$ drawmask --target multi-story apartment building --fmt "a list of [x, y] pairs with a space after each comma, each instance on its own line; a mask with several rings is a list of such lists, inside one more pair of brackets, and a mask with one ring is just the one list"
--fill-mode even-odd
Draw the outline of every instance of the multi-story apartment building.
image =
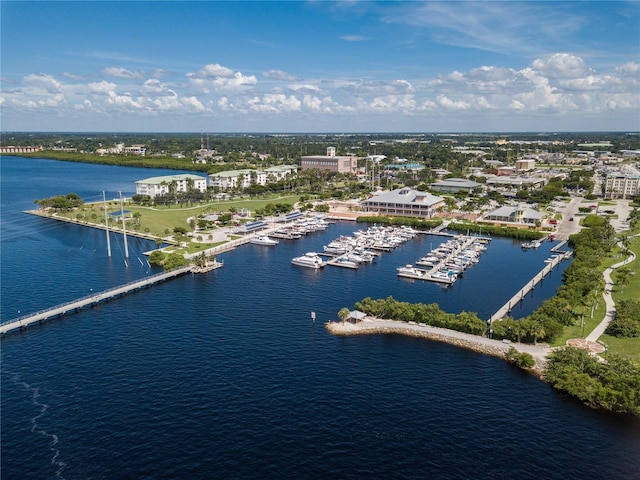
[[327, 147], [327, 155], [321, 155], [301, 156], [301, 169], [304, 170], [313, 169], [326, 170], [341, 173], [357, 173], [357, 163], [358, 157], [354, 156], [338, 156], [335, 151], [335, 147]]
[[604, 198], [613, 199], [626, 199], [633, 198], [640, 195], [640, 175], [620, 173], [611, 173], [607, 175], [605, 182], [605, 187]]
[[172, 192], [186, 192], [190, 189], [197, 190], [204, 193], [207, 189], [207, 178], [196, 175], [188, 174], [182, 174], [178, 175], [174, 175], [154, 177], [136, 181], [136, 194], [147, 195], [153, 198], [159, 195], [163, 195]]
[[267, 182], [267, 173], [261, 170], [249, 169], [225, 171], [209, 175], [210, 185], [223, 191], [235, 188], [246, 188], [252, 185], [265, 185]]

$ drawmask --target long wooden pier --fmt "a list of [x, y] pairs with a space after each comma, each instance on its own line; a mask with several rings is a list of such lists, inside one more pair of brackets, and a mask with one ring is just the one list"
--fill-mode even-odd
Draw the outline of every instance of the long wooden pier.
[[74, 313], [84, 308], [94, 306], [104, 301], [138, 290], [192, 271], [192, 266], [187, 266], [154, 275], [116, 287], [69, 302], [55, 306], [45, 310], [20, 317], [0, 324], [0, 335], [3, 335], [14, 330], [24, 328], [36, 323], [41, 323], [49, 319], [71, 313]]
[[490, 317], [489, 322], [490, 323], [496, 320], [499, 320], [507, 316], [518, 303], [523, 300], [526, 295], [535, 288], [536, 285], [542, 281], [544, 277], [552, 271], [554, 267], [558, 265], [562, 261], [571, 257], [572, 252], [568, 251], [563, 251], [562, 253], [558, 253], [550, 262], [546, 264], [544, 268], [538, 273], [521, 289], [495, 313]]

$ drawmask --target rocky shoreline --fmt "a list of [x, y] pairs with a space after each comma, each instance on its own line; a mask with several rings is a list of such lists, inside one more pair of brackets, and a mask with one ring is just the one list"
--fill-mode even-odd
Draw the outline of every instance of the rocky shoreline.
[[358, 323], [342, 322], [325, 322], [325, 327], [329, 333], [336, 335], [387, 334], [399, 334], [441, 342], [480, 353], [504, 359], [506, 360], [506, 354], [510, 348], [514, 348], [518, 351], [528, 353], [532, 355], [536, 363], [531, 372], [543, 380], [542, 374], [546, 365], [546, 357], [551, 350], [548, 346], [509, 343], [447, 329], [420, 324], [367, 317]]

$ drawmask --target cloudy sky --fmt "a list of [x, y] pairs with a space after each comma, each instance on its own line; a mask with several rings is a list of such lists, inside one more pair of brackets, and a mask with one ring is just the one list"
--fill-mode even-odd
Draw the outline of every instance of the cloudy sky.
[[130, 1], [94, 2], [33, 2], [1, 1], [1, 128], [5, 131], [261, 132], [349, 132], [640, 131], [640, 1], [572, 2], [354, 1], [212, 2]]

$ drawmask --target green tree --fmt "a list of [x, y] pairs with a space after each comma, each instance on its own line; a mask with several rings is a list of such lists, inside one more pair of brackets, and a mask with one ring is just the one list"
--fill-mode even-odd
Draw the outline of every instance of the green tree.
[[531, 369], [535, 365], [535, 361], [532, 355], [528, 353], [524, 352], [518, 352], [515, 348], [511, 347], [505, 354], [506, 359], [520, 368], [525, 369]]
[[178, 252], [173, 252], [168, 255], [164, 260], [164, 270], [171, 270], [182, 267], [188, 265], [188, 261], [185, 259], [184, 255]]
[[626, 285], [630, 282], [630, 278], [631, 272], [628, 267], [621, 267], [616, 270], [616, 282], [621, 286], [620, 292], [622, 293]]

